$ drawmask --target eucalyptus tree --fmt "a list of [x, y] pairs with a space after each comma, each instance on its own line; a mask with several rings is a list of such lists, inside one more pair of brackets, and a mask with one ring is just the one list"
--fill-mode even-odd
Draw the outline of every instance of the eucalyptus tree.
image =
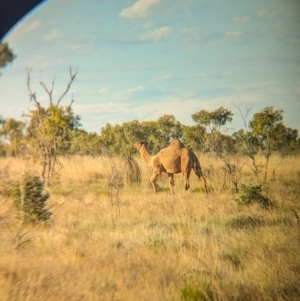
[[183, 135], [183, 139], [182, 137], [183, 142], [186, 147], [196, 151], [202, 151], [202, 153], [205, 149], [206, 139], [206, 128], [199, 124], [195, 124], [197, 125], [189, 126], [183, 125], [183, 130], [182, 128]]
[[103, 146], [110, 154], [114, 155], [114, 154], [123, 156], [127, 157], [131, 157], [133, 152], [133, 146], [135, 142], [144, 138], [142, 131], [142, 127], [139, 121], [135, 120], [129, 122], [125, 122], [121, 125], [117, 124], [113, 126], [108, 122], [105, 127], [102, 127], [100, 133], [100, 141]]
[[265, 167], [264, 182], [267, 178], [268, 166], [271, 153], [276, 149], [276, 145], [282, 143], [282, 139], [284, 136], [288, 138], [290, 132], [290, 139], [292, 135], [296, 139], [298, 132], [296, 131], [288, 130], [283, 123], [283, 110], [276, 110], [271, 106], [265, 108], [259, 112], [255, 113], [252, 119], [249, 123], [249, 125], [252, 131], [251, 132], [251, 136], [259, 140], [261, 149], [264, 155], [266, 160]]
[[0, 122], [0, 139], [1, 151], [2, 155], [6, 155], [16, 157], [23, 154], [24, 148], [23, 141], [22, 141], [24, 134], [25, 124], [23, 121], [19, 121], [12, 118], [7, 118], [9, 119], [1, 119]]
[[232, 121], [233, 113], [229, 110], [220, 106], [219, 108], [213, 111], [202, 110], [192, 115], [192, 119], [200, 126], [204, 126], [206, 129], [206, 139], [202, 139], [207, 142], [206, 147], [207, 149], [215, 154], [219, 154], [218, 145], [221, 135], [221, 131], [227, 123]]

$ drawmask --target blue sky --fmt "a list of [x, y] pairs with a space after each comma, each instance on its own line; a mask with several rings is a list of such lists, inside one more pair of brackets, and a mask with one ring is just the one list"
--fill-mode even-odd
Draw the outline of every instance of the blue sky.
[[72, 92], [75, 100], [73, 106], [75, 113], [80, 115], [84, 130], [98, 132], [108, 122], [113, 125], [133, 120], [155, 120], [164, 114], [173, 114], [182, 124], [194, 125], [191, 115], [203, 109], [214, 110], [221, 106], [231, 109], [235, 115], [231, 127], [238, 129], [243, 126], [235, 105], [240, 104], [242, 108], [251, 108], [252, 114], [269, 105], [284, 110], [284, 119], [287, 126], [300, 129], [300, 2], [296, 0], [255, 0], [251, 1], [229, 0], [123, 0], [47, 0], [19, 22], [4, 38], [18, 56], [13, 63], [1, 71], [0, 84], [0, 115], [5, 118], [22, 119], [21, 115], [33, 106], [29, 101], [26, 85], [26, 67], [32, 68], [31, 77], [32, 88], [43, 106], [48, 104], [47, 96], [39, 84], [40, 79], [50, 86], [55, 77], [54, 98], [61, 95], [69, 78], [69, 68], [78, 69], [78, 74], [69, 94], [63, 100], [63, 104], [69, 104]]

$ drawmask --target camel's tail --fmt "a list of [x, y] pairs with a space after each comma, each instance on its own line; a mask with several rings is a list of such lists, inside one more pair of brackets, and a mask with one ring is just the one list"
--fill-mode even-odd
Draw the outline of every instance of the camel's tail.
[[202, 176], [202, 178], [204, 183], [204, 188], [206, 192], [207, 193], [208, 193], [207, 188], [206, 181], [203, 175], [200, 163], [196, 155], [192, 152], [193, 158], [193, 169], [196, 174], [200, 180]]

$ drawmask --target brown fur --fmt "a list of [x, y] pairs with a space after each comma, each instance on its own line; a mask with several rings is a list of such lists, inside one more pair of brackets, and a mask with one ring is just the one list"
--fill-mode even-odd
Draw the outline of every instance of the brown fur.
[[167, 173], [169, 178], [169, 182], [170, 190], [173, 191], [174, 181], [174, 174], [182, 173], [185, 181], [185, 190], [188, 190], [190, 186], [189, 183], [189, 179], [191, 170], [193, 169], [199, 179], [203, 179], [205, 191], [207, 192], [206, 180], [203, 176], [201, 168], [200, 163], [195, 154], [190, 150], [184, 147], [183, 143], [179, 139], [174, 139], [169, 146], [159, 151], [159, 153], [154, 156], [150, 155], [147, 148], [146, 143], [142, 142], [137, 142], [134, 146], [139, 152], [142, 157], [153, 169], [153, 173], [150, 179], [154, 192], [157, 192], [155, 181], [158, 176], [163, 172]]

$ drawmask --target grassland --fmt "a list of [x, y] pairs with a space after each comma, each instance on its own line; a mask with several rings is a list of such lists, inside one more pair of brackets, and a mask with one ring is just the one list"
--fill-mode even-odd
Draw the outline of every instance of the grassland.
[[[254, 175], [251, 161], [242, 157], [229, 157], [223, 160], [201, 155], [200, 160], [211, 192], [206, 195], [196, 177], [191, 175], [191, 189], [186, 192], [180, 175], [175, 175], [175, 193], [171, 194], [168, 189], [167, 176], [161, 176], [158, 182], [160, 191], [155, 195], [148, 182], [152, 170], [137, 158], [137, 162], [140, 167], [142, 180], [140, 185], [126, 182], [126, 165], [121, 159], [105, 157], [83, 157], [61, 158], [53, 184], [48, 190], [51, 196], [46, 205], [53, 214], [47, 224], [23, 225], [15, 216], [15, 210], [10, 199], [0, 194], [0, 299], [13, 301], [56, 300], [217, 300], [300, 300], [300, 227], [299, 223], [300, 209], [300, 157], [272, 157], [269, 165], [268, 180], [263, 186], [263, 195], [273, 201], [275, 207], [265, 209], [257, 204], [244, 207], [238, 206], [236, 200], [241, 195], [235, 191], [232, 180], [236, 180], [238, 184], [257, 185], [258, 180]], [[8, 180], [19, 180], [24, 172], [39, 173], [39, 166], [17, 158], [0, 158], [0, 178], [2, 190]], [[224, 161], [236, 166], [235, 172], [228, 173]], [[263, 165], [263, 157], [257, 161]]]

